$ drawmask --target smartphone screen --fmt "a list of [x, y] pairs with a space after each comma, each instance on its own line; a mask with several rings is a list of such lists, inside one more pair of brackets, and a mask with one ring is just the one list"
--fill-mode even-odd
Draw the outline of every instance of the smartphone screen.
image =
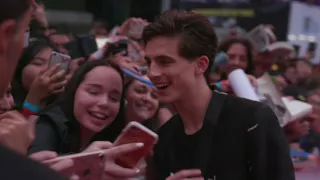
[[76, 38], [75, 40], [73, 40], [66, 44], [65, 46], [68, 51], [69, 55], [73, 58], [71, 59], [74, 59], [82, 57], [81, 48], [80, 50], [79, 42]]
[[136, 167], [142, 158], [146, 157], [153, 148], [154, 144], [156, 144], [158, 138], [157, 134], [156, 134], [142, 125], [136, 122], [130, 122], [121, 134], [116, 140], [114, 144], [116, 146], [124, 144], [133, 143], [140, 143], [138, 142], [144, 143], [144, 147], [128, 153], [118, 157], [115, 162], [119, 165], [123, 167], [129, 168], [133, 168]]
[[67, 55], [61, 53], [55, 52], [53, 51], [51, 55], [51, 57], [49, 61], [49, 67], [50, 67], [56, 64], [60, 64], [60, 67], [58, 71], [65, 70], [67, 73], [68, 67], [69, 69], [69, 65], [71, 61], [71, 57]]
[[89, 57], [90, 55], [98, 50], [98, 48], [95, 36], [91, 35], [80, 35], [76, 37], [80, 38], [78, 39], [80, 44], [80, 46], [82, 53], [82, 57]]

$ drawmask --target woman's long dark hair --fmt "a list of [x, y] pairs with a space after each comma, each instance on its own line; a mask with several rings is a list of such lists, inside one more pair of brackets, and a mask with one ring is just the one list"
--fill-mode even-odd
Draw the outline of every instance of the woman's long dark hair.
[[227, 39], [220, 44], [218, 48], [218, 52], [224, 52], [226, 53], [230, 47], [234, 44], [238, 43], [243, 45], [246, 49], [247, 59], [247, 67], [245, 70], [246, 73], [248, 74], [252, 74], [254, 71], [253, 55], [252, 48], [253, 50], [252, 45], [248, 39], [242, 38], [232, 37]]
[[23, 87], [22, 82], [22, 73], [24, 68], [33, 60], [36, 55], [44, 49], [46, 48], [50, 48], [54, 49], [54, 47], [46, 40], [38, 40], [30, 43], [24, 50], [21, 56], [17, 67], [14, 76], [12, 84], [12, 94], [14, 98], [16, 104], [18, 108], [21, 107], [21, 106], [25, 99], [28, 93], [28, 91]]
[[[65, 88], [65, 92], [61, 94], [60, 99], [59, 97], [58, 101], [54, 104], [59, 106], [65, 115], [68, 120], [68, 129], [71, 134], [71, 142], [75, 143], [75, 146], [79, 146], [79, 130], [80, 126], [78, 121], [75, 118], [73, 113], [75, 97], [76, 92], [79, 86], [83, 81], [88, 72], [97, 67], [102, 66], [106, 66], [114, 68], [120, 75], [123, 83], [124, 82], [123, 73], [118, 67], [114, 66], [103, 60], [95, 60], [97, 61], [92, 61], [84, 63], [74, 74]], [[124, 126], [124, 94], [122, 93], [119, 112], [117, 116], [113, 122], [105, 129], [98, 133], [93, 137], [92, 141], [100, 140], [104, 140], [113, 141], [120, 133]], [[79, 147], [74, 147], [77, 148]]]

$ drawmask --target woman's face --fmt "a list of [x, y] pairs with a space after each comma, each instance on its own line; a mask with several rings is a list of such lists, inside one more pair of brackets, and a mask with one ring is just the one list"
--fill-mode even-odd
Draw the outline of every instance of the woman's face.
[[313, 118], [313, 120], [312, 124], [315, 124], [320, 125], [320, 96], [318, 94], [314, 94], [310, 96], [306, 99], [308, 100], [307, 102], [313, 106], [313, 110], [310, 116], [314, 117]]
[[27, 90], [29, 90], [33, 81], [41, 72], [45, 71], [48, 67], [48, 63], [51, 56], [52, 50], [51, 48], [46, 48], [42, 50], [30, 61], [30, 63], [29, 64], [25, 66], [22, 70], [22, 86]]
[[120, 105], [121, 96], [123, 89], [122, 80], [120, 74], [114, 69], [110, 67], [104, 66], [98, 66], [88, 72], [76, 91], [74, 103], [74, 116], [83, 127], [90, 131], [95, 132], [99, 132], [105, 128], [114, 121], [119, 111]]
[[296, 70], [294, 67], [289, 67], [285, 70], [284, 74], [285, 78], [286, 78], [293, 83], [296, 83], [297, 79], [297, 75]]
[[139, 118], [141, 120], [147, 120], [153, 117], [157, 111], [159, 106], [159, 102], [157, 92], [156, 94], [156, 89], [137, 80], [134, 80], [130, 85], [127, 90], [126, 93], [127, 107], [126, 105], [127, 111], [125, 112], [128, 112], [135, 117]]
[[6, 93], [2, 96], [0, 96], [0, 114], [2, 114], [10, 110], [11, 110], [14, 105], [14, 101], [13, 97], [11, 93], [11, 85], [9, 84], [6, 90]]
[[245, 70], [247, 68], [248, 60], [247, 50], [245, 46], [240, 43], [235, 43], [231, 45], [227, 51], [227, 56], [228, 54], [229, 59], [228, 63], [230, 64], [239, 66], [241, 69]]
[[312, 73], [312, 69], [310, 65], [305, 62], [301, 61], [298, 61], [296, 65], [296, 67], [297, 75], [299, 79], [303, 79], [309, 77]]

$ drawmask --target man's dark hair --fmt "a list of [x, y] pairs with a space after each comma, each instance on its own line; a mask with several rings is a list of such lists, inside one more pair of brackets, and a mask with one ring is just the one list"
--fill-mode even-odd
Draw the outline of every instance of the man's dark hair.
[[180, 36], [179, 49], [179, 55], [191, 61], [198, 57], [203, 56], [207, 56], [209, 60], [209, 65], [205, 73], [205, 77], [207, 78], [210, 72], [210, 70], [214, 62], [218, 41], [216, 34], [212, 25], [205, 16], [196, 13], [191, 11], [189, 12], [181, 10], [170, 10], [165, 12], [158, 17], [154, 21], [144, 28], [142, 39], [146, 45], [152, 38], [162, 36]]
[[0, 24], [7, 20], [12, 19], [18, 19], [24, 15], [30, 7], [31, 5], [31, 0], [0, 0]]

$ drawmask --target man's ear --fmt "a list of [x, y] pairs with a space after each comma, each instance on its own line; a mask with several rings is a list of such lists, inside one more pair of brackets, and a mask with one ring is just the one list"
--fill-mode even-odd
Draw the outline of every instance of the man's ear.
[[16, 21], [12, 20], [7, 20], [0, 24], [0, 53], [2, 54], [7, 51], [7, 50], [9, 47], [10, 41], [13, 41], [15, 37], [14, 38], [17, 26], [16, 28]]
[[203, 56], [199, 57], [196, 61], [196, 74], [204, 74], [204, 73], [207, 69], [209, 66], [209, 60], [207, 56]]

